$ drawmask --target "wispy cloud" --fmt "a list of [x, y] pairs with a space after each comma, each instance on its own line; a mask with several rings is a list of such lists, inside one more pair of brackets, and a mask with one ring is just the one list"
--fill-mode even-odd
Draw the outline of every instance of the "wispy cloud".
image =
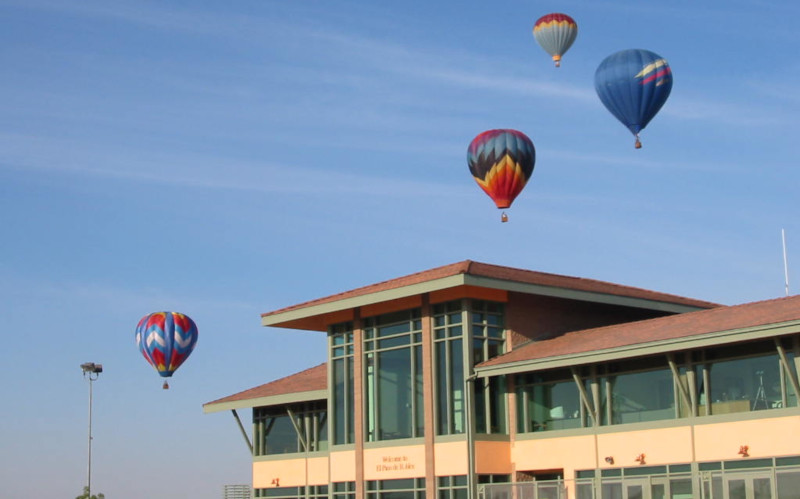
[[73, 141], [44, 137], [3, 134], [0, 138], [0, 164], [7, 168], [56, 172], [100, 178], [129, 180], [137, 182], [205, 188], [273, 193], [330, 193], [390, 197], [397, 195], [438, 196], [448, 187], [429, 180], [416, 181], [412, 179], [387, 176], [384, 171], [376, 169], [372, 172], [351, 173], [329, 168], [310, 168], [297, 165], [250, 161], [234, 158], [192, 153], [151, 153], [114, 147], [93, 146]]

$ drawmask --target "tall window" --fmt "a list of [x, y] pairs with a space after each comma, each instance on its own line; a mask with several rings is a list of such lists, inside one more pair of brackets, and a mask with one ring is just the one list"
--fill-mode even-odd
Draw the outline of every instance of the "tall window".
[[434, 355], [436, 383], [436, 404], [437, 434], [441, 435], [465, 433], [464, 379], [463, 322], [461, 302], [455, 301], [433, 306]]
[[[471, 307], [472, 355], [474, 365], [505, 353], [505, 340], [504, 311], [503, 304], [479, 300], [472, 300]], [[476, 432], [481, 433], [507, 433], [505, 402], [505, 377], [495, 377], [487, 379], [477, 379], [474, 383], [475, 390]]]
[[354, 443], [354, 376], [353, 359], [354, 355], [353, 338], [353, 326], [351, 322], [331, 326], [329, 330], [329, 336], [330, 356], [332, 368], [332, 390], [333, 444], [337, 445]]
[[423, 436], [424, 430], [422, 360], [422, 325], [420, 308], [365, 319], [364, 340], [366, 437], [368, 441], [388, 440]]

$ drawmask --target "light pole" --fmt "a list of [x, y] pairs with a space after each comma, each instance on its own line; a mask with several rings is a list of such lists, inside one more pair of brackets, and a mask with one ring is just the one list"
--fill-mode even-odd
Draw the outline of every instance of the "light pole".
[[87, 499], [91, 497], [91, 459], [92, 437], [92, 384], [99, 376], [103, 369], [102, 365], [89, 362], [81, 364], [80, 366], [83, 372], [84, 378], [88, 379], [89, 383], [89, 398], [88, 421], [88, 461], [87, 484]]

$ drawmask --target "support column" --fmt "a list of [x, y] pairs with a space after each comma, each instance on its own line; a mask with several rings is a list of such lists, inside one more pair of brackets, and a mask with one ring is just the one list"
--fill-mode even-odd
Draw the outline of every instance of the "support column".
[[354, 412], [353, 416], [356, 470], [355, 483], [355, 488], [356, 498], [365, 498], [364, 481], [364, 401], [363, 378], [364, 374], [363, 363], [363, 322], [361, 316], [360, 308], [354, 309], [354, 326], [353, 333], [354, 353], [353, 357], [354, 395]]
[[421, 312], [422, 318], [422, 358], [424, 429], [425, 457], [426, 461], [425, 470], [426, 497], [436, 497], [435, 454], [434, 447], [436, 430], [434, 420], [434, 378], [433, 353], [434, 347], [432, 325], [432, 308], [430, 304], [430, 298], [428, 294], [423, 294]]

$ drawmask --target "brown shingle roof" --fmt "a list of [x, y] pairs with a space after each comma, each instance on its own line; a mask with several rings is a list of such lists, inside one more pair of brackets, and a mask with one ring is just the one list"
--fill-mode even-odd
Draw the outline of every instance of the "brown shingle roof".
[[326, 363], [324, 363], [300, 372], [229, 396], [204, 404], [204, 407], [207, 406], [253, 399], [313, 391], [327, 390], [327, 374]]
[[479, 364], [477, 368], [505, 365], [518, 362], [541, 360], [555, 357], [576, 355], [588, 352], [598, 351], [707, 334], [782, 323], [800, 320], [800, 295], [734, 306], [727, 306], [652, 319], [572, 332], [550, 339], [529, 342], [503, 355]]
[[550, 287], [644, 299], [702, 308], [716, 307], [714, 303], [632, 287], [594, 280], [513, 268], [466, 260], [460, 262], [385, 281], [262, 314], [265, 317], [347, 299], [395, 289], [462, 274]]

